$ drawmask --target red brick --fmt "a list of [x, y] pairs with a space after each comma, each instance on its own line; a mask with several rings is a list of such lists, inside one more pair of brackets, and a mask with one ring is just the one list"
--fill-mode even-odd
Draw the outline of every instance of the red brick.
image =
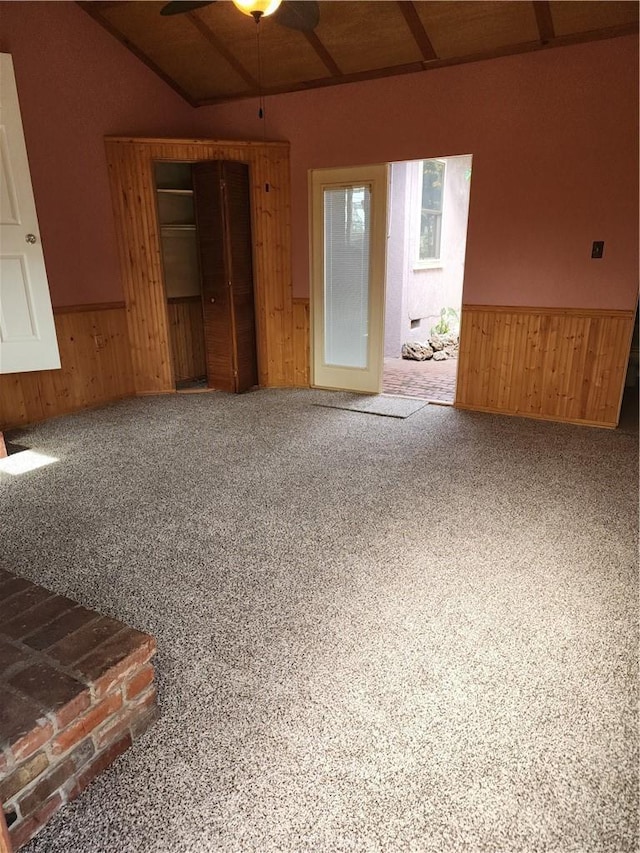
[[34, 814], [26, 820], [18, 823], [9, 830], [10, 837], [15, 850], [29, 841], [46, 823], [61, 806], [63, 801], [60, 794], [56, 793]]
[[10, 667], [15, 670], [18, 664], [25, 665], [31, 660], [29, 653], [16, 647], [0, 638], [0, 673], [5, 672]]
[[130, 729], [137, 718], [144, 715], [149, 706], [155, 704], [156, 698], [156, 693], [155, 688], [151, 688], [136, 702], [130, 704], [124, 708], [122, 712], [106, 724], [96, 736], [96, 747], [100, 750], [120, 737], [126, 730]]
[[55, 713], [55, 720], [59, 731], [66, 727], [84, 711], [89, 707], [91, 702], [89, 690], [86, 690], [80, 694]]
[[2, 633], [14, 639], [18, 639], [27, 635], [76, 606], [74, 602], [64, 596], [51, 596], [41, 603], [25, 612], [11, 619], [3, 625]]
[[107, 617], [100, 617], [64, 637], [54, 645], [48, 649], [47, 654], [62, 664], [70, 666], [80, 659], [84, 658], [110, 638], [122, 631], [124, 627], [121, 623]]
[[28, 635], [23, 639], [24, 643], [33, 649], [40, 650], [47, 649], [85, 625], [98, 619], [98, 614], [83, 607], [78, 606], [63, 614], [48, 624]]
[[0, 602], [3, 602], [11, 596], [13, 596], [30, 588], [32, 585], [28, 580], [11, 575], [8, 580], [4, 581], [0, 589]]
[[[15, 580], [15, 575], [3, 569], [0, 569], [0, 587], [5, 583], [11, 580]], [[2, 596], [2, 591], [0, 588], [0, 596]]]
[[130, 747], [132, 742], [131, 736], [128, 732], [119, 740], [97, 756], [96, 758], [83, 773], [79, 774], [75, 785], [68, 794], [68, 800], [74, 799], [91, 781], [108, 767], [116, 758]]
[[53, 727], [49, 722], [39, 725], [12, 745], [12, 751], [16, 762], [20, 762], [33, 753], [50, 740], [53, 735]]
[[136, 709], [146, 708], [155, 703], [157, 699], [157, 692], [154, 684], [149, 689], [142, 694], [134, 701], [129, 704]]
[[105, 698], [102, 702], [92, 708], [53, 740], [51, 747], [52, 755], [59, 755], [65, 752], [89, 734], [106, 719], [122, 707], [122, 697], [120, 691]]
[[6, 803], [33, 781], [49, 767], [49, 761], [47, 756], [44, 752], [40, 752], [29, 759], [16, 768], [0, 782], [0, 802]]
[[137, 696], [153, 681], [154, 675], [154, 669], [151, 664], [147, 664], [131, 676], [124, 687], [125, 699], [131, 699]]
[[10, 745], [28, 735], [39, 725], [44, 725], [46, 722], [39, 703], [15, 691], [7, 689], [3, 684], [2, 697], [0, 704], [0, 740]]
[[155, 654], [156, 648], [155, 640], [149, 636], [128, 628], [129, 633], [119, 639], [113, 637], [113, 642], [105, 643], [105, 649], [99, 649], [82, 663], [82, 671], [84, 675], [94, 681], [93, 687], [96, 697], [101, 697], [128, 678], [134, 671], [144, 664]]
[[24, 580], [26, 587], [19, 593], [6, 598], [6, 593], [1, 597], [0, 604], [0, 624], [6, 620], [16, 618], [21, 613], [53, 596], [51, 592], [41, 587], [36, 586]]
[[132, 718], [135, 716], [135, 712], [127, 708], [114, 719], [105, 724], [95, 736], [96, 747], [98, 751], [119, 739], [125, 732], [129, 731]]
[[37, 810], [55, 791], [59, 790], [62, 796], [63, 789], [68, 783], [75, 784], [75, 780], [79, 771], [86, 766], [95, 754], [93, 741], [89, 737], [78, 746], [65, 758], [63, 762], [51, 768], [49, 773], [45, 776], [40, 778], [28, 791], [19, 798], [18, 802], [22, 816], [27, 817]]
[[22, 816], [27, 817], [39, 810], [49, 797], [74, 775], [75, 767], [74, 763], [70, 757], [63, 762], [55, 767], [43, 778], [26, 794], [21, 797], [18, 802]]
[[154, 704], [145, 710], [144, 713], [137, 715], [136, 717], [132, 722], [130, 727], [132, 738], [134, 741], [148, 729], [160, 716], [160, 712], [157, 704]]
[[[8, 683], [26, 696], [39, 703], [45, 713], [52, 711], [57, 712], [85, 691], [85, 685], [79, 680], [68, 675], [45, 662], [36, 662], [9, 678]], [[87, 707], [89, 700], [88, 690], [85, 703], [82, 707]], [[68, 713], [63, 713], [63, 719], [68, 718]], [[68, 719], [74, 719], [75, 713]], [[78, 712], [83, 709], [79, 706]]]

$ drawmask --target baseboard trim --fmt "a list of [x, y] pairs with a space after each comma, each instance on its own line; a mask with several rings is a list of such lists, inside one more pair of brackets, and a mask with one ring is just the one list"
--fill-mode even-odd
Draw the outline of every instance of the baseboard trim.
[[575, 419], [570, 419], [557, 416], [517, 411], [508, 411], [504, 409], [466, 405], [455, 402], [452, 406], [461, 411], [468, 411], [512, 417], [517, 417], [559, 423], [563, 423], [580, 426], [601, 428], [606, 429], [617, 429], [616, 423]]

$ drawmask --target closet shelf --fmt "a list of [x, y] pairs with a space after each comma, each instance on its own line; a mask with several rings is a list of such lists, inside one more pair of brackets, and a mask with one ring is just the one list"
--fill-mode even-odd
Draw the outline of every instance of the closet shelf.
[[161, 230], [186, 230], [195, 231], [197, 225], [193, 224], [161, 224]]
[[157, 188], [157, 193], [162, 193], [178, 195], [193, 195], [193, 189], [187, 189], [165, 188]]

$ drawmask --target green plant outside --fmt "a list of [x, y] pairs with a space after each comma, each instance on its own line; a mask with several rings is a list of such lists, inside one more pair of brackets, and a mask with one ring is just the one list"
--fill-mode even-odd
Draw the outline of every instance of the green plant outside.
[[457, 311], [450, 307], [447, 308], [443, 307], [440, 312], [440, 319], [437, 324], [431, 328], [431, 334], [443, 335], [456, 334], [459, 327], [459, 316]]

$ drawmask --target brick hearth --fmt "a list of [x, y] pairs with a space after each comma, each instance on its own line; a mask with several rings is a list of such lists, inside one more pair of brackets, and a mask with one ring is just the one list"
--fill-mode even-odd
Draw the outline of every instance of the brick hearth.
[[151, 724], [157, 713], [153, 666], [150, 662], [156, 650], [155, 639], [0, 569], [0, 796], [14, 849], [26, 843], [64, 803], [74, 798]]

